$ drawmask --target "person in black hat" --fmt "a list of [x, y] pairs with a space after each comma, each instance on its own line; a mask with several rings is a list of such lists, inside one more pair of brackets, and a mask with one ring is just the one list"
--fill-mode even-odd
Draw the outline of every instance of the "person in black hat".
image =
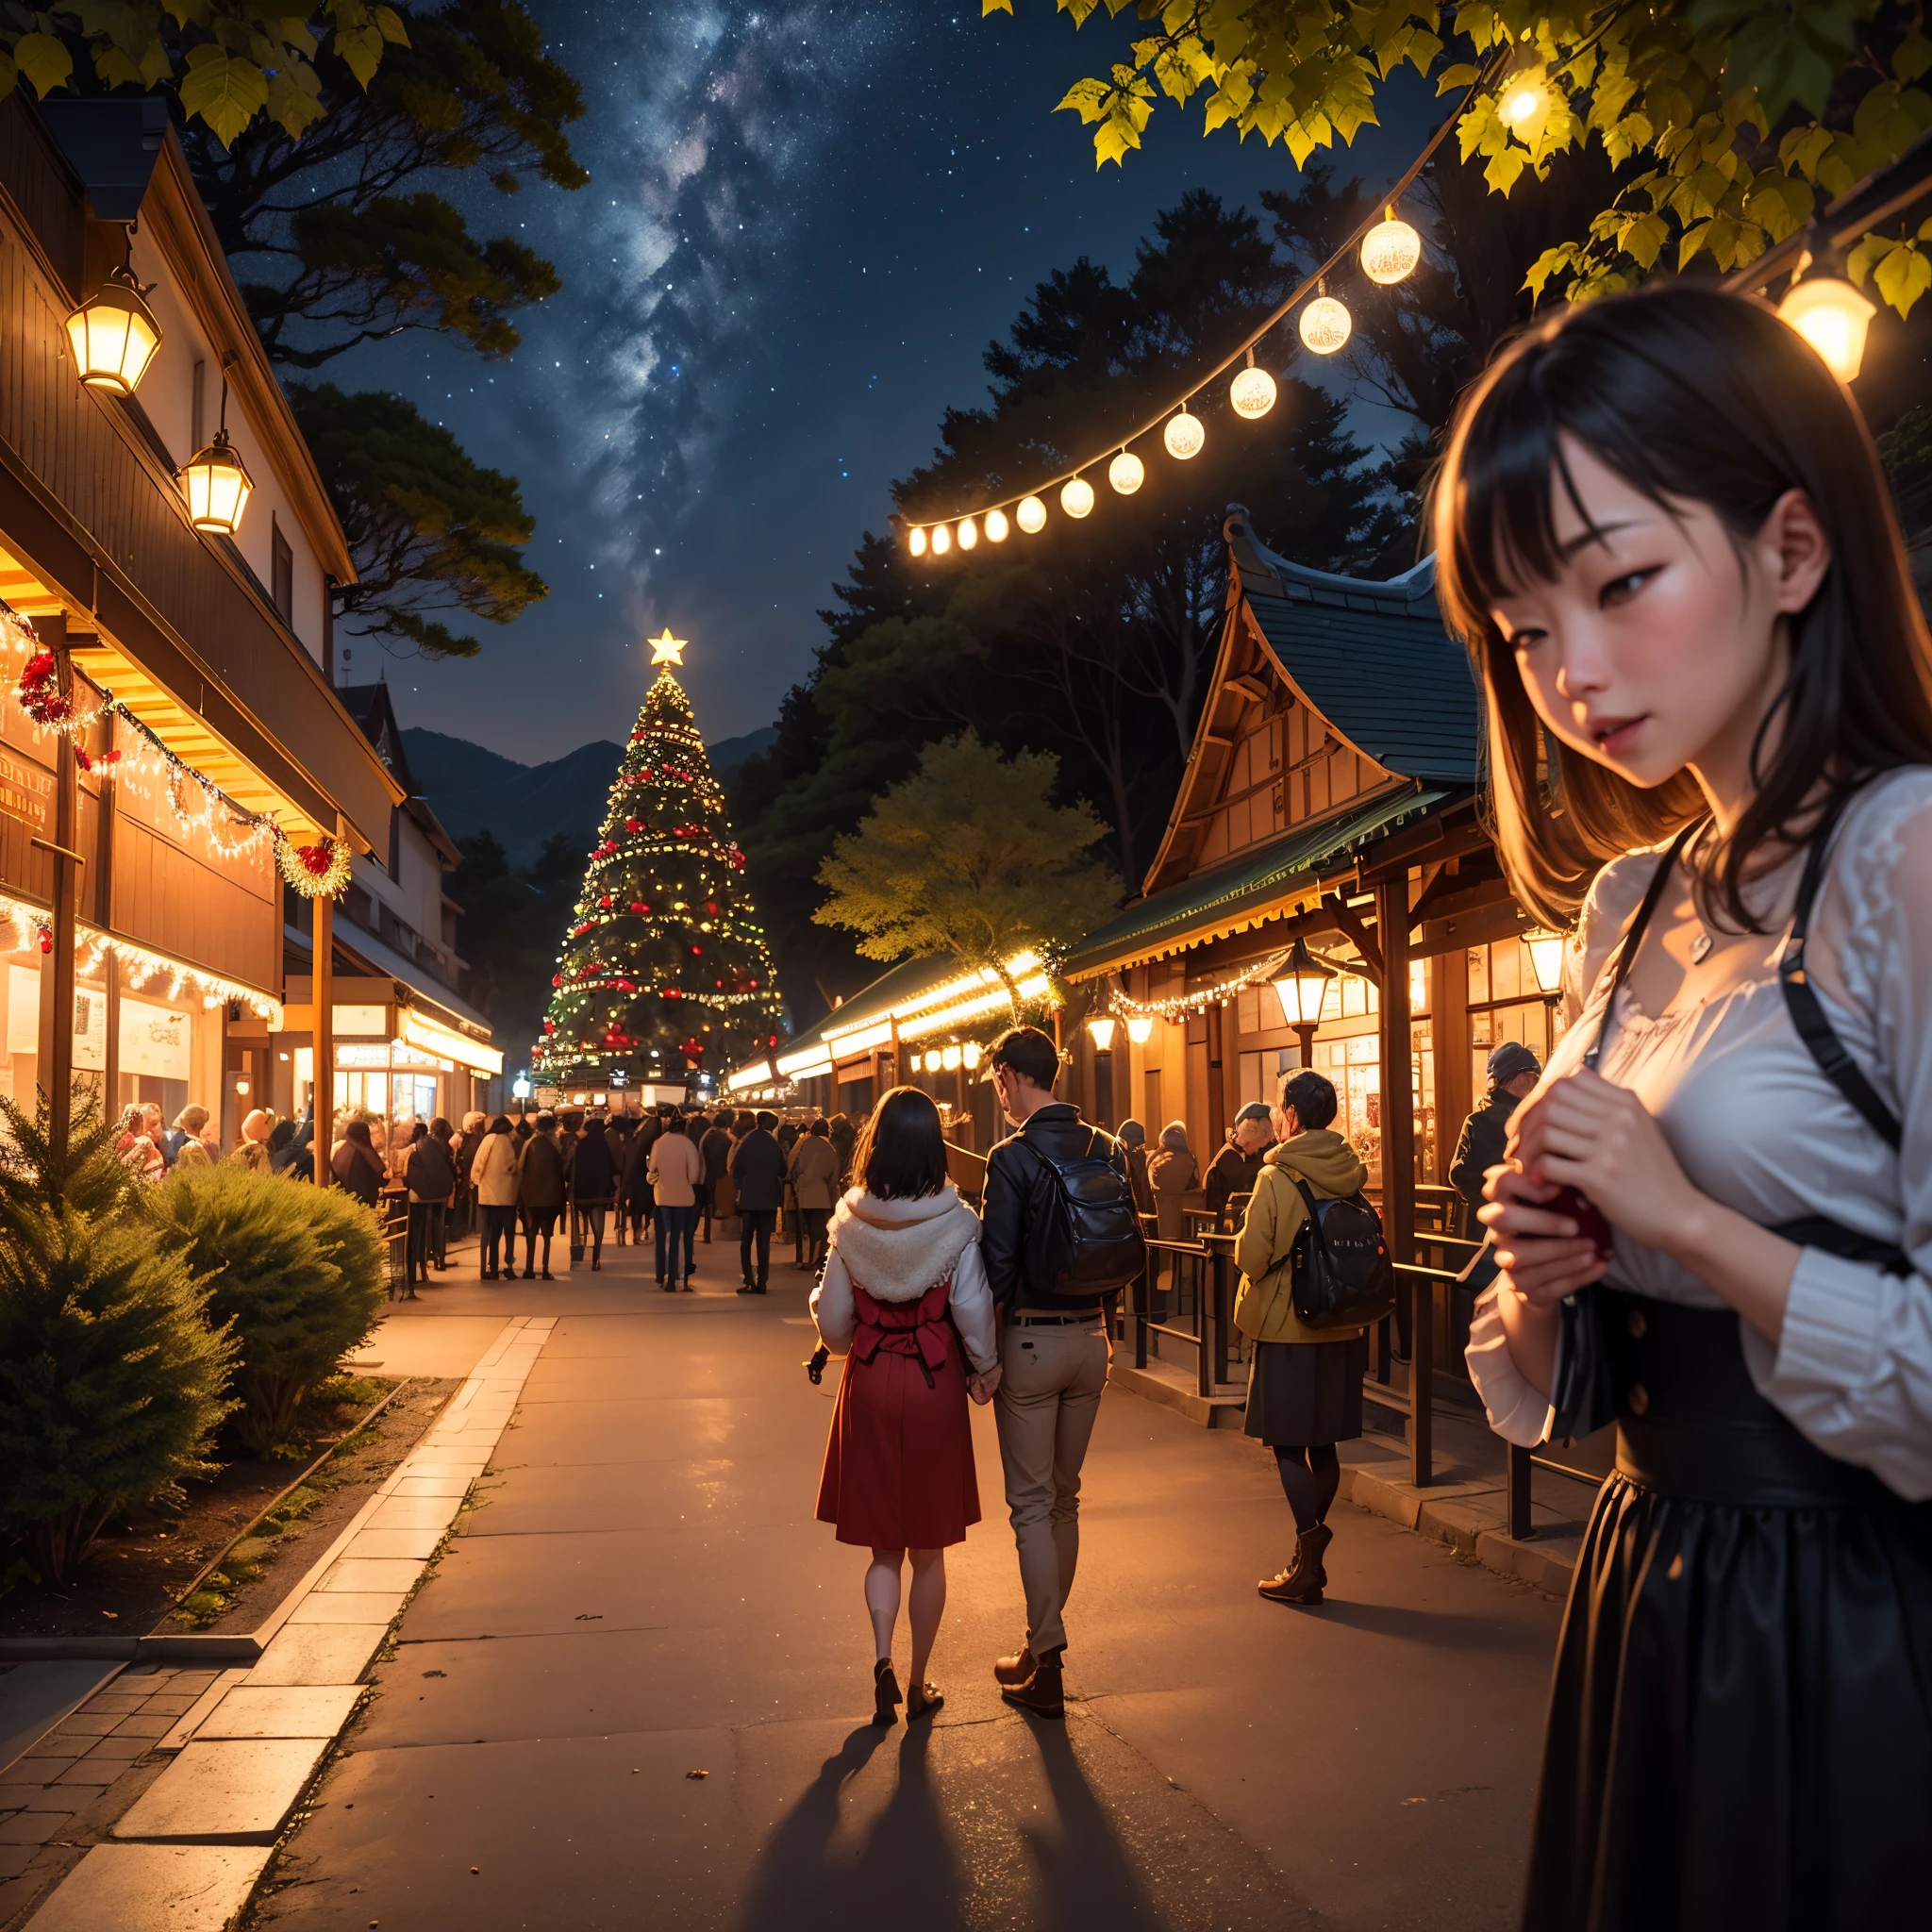
[[1482, 1202], [1487, 1171], [1504, 1161], [1507, 1123], [1518, 1105], [1533, 1091], [1543, 1070], [1536, 1054], [1524, 1043], [1507, 1040], [1492, 1050], [1486, 1063], [1490, 1088], [1484, 1102], [1465, 1121], [1449, 1173], [1449, 1180], [1462, 1195], [1467, 1208], [1459, 1232], [1468, 1239], [1482, 1240], [1484, 1234], [1474, 1216]]

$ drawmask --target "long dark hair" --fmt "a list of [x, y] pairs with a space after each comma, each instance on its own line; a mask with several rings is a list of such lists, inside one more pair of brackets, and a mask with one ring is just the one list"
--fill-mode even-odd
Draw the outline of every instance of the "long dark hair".
[[1932, 650], [1875, 448], [1851, 396], [1797, 334], [1757, 301], [1683, 283], [1576, 307], [1525, 332], [1504, 351], [1462, 403], [1434, 490], [1432, 511], [1444, 620], [1467, 642], [1486, 701], [1489, 774], [1500, 853], [1514, 893], [1549, 923], [1568, 925], [1603, 862], [1662, 839], [1705, 812], [1705, 798], [1688, 771], [1647, 791], [1543, 731], [1491, 608], [1517, 585], [1558, 575], [1555, 491], [1575, 497], [1558, 439], [1566, 433], [1668, 513], [1686, 501], [1708, 505], [1737, 542], [1756, 533], [1785, 491], [1805, 491], [1830, 541], [1833, 559], [1812, 602], [1790, 621], [1791, 668], [1752, 746], [1757, 792], [1728, 841], [1713, 841], [1701, 884], [1741, 930], [1757, 929], [1740, 891], [1750, 858], [1768, 841], [1801, 843], [1849, 792], [1880, 771], [1932, 761]]
[[916, 1087], [894, 1087], [883, 1096], [860, 1132], [851, 1158], [850, 1171], [860, 1176], [866, 1189], [878, 1199], [914, 1199], [937, 1195], [948, 1183], [946, 1151], [941, 1116], [931, 1098]]

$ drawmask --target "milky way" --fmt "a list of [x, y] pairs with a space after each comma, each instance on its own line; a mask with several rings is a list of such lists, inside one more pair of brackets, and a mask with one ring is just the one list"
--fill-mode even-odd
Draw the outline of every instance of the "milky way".
[[[465, 191], [461, 203], [477, 231], [513, 234], [557, 263], [564, 291], [523, 319], [524, 347], [498, 365], [411, 339], [348, 358], [341, 378], [400, 388], [485, 461], [518, 475], [539, 528], [528, 556], [553, 593], [510, 627], [483, 626], [484, 658], [460, 664], [391, 663], [400, 715], [536, 762], [627, 724], [647, 679], [636, 641], [666, 622], [691, 641], [687, 677], [708, 739], [761, 726], [824, 637], [816, 617], [865, 528], [884, 528], [890, 481], [929, 454], [941, 408], [982, 399], [981, 352], [1045, 272], [1085, 252], [1124, 273], [1155, 210], [1198, 184], [1238, 202], [1292, 178], [1286, 156], [1176, 126], [1125, 170], [1095, 173], [1085, 131], [1052, 107], [1100, 51], [1037, 1], [1014, 22], [922, 3], [640, 8], [534, 2], [553, 52], [578, 76], [590, 112], [570, 135], [593, 181], [579, 192]], [[1357, 147], [1356, 165], [1380, 166], [1384, 142]]]

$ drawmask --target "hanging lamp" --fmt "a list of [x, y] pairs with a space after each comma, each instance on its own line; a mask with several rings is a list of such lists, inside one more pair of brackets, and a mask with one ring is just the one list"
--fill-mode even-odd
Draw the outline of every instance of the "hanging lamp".
[[220, 421], [214, 440], [191, 458], [179, 474], [187, 494], [192, 525], [199, 531], [233, 537], [238, 531], [254, 486], [225, 428], [228, 384], [224, 374]]

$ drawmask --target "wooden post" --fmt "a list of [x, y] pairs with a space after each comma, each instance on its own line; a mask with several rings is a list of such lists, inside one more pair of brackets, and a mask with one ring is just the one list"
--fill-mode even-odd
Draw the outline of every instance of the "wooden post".
[[[1414, 1145], [1412, 1036], [1409, 1002], [1408, 901], [1407, 877], [1399, 876], [1376, 887], [1377, 927], [1383, 970], [1380, 995], [1381, 1035], [1381, 1142], [1383, 1215], [1391, 1258], [1398, 1263], [1414, 1262]], [[1432, 1388], [1433, 1293], [1426, 1284], [1417, 1283], [1412, 1290], [1410, 1383], [1411, 1481], [1418, 1488], [1430, 1484], [1432, 1469]]]
[[[1473, 1107], [1473, 1080], [1468, 1008], [1468, 952], [1458, 945], [1436, 958], [1432, 1025], [1436, 1076], [1437, 1180], [1446, 1185], [1463, 1124]], [[1471, 1230], [1459, 1220], [1453, 1232], [1468, 1234]], [[1473, 1238], [1481, 1239], [1479, 1228]]]
[[[311, 999], [314, 1012], [311, 1079], [312, 1140], [316, 1185], [325, 1188], [332, 1184], [333, 1058], [333, 899], [325, 893], [311, 900], [312, 917]], [[347, 826], [338, 814], [335, 836], [344, 838]]]
[[[50, 1153], [56, 1173], [64, 1169], [71, 1141], [76, 932], [79, 860], [75, 848], [77, 823], [77, 767], [71, 737], [62, 731], [55, 737], [54, 820], [51, 840], [34, 841], [49, 853], [52, 860], [51, 949], [42, 971], [39, 1027], [39, 1064], [48, 1099]], [[66, 646], [66, 615], [37, 618], [35, 627], [43, 645], [55, 653], [61, 693], [72, 693], [72, 664]]]
[[1208, 1115], [1206, 1155], [1203, 1167], [1218, 1154], [1225, 1141], [1227, 1113], [1224, 1071], [1224, 1004], [1217, 1001], [1206, 1008], [1208, 1065]]

